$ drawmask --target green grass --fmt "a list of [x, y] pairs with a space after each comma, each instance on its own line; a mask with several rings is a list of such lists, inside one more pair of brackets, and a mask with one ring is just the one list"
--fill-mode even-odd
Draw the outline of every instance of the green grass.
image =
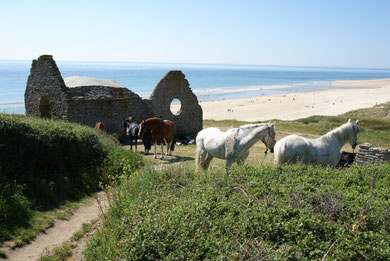
[[82, 224], [82, 229], [74, 233], [71, 239], [69, 239], [73, 242], [70, 242], [65, 243], [60, 246], [55, 248], [52, 254], [40, 258], [40, 261], [59, 261], [68, 260], [72, 255], [72, 250], [70, 250], [74, 247], [74, 243], [80, 240], [87, 233], [91, 232], [94, 228], [94, 226], [98, 220], [97, 219], [90, 222], [91, 223], [86, 223]]
[[72, 256], [71, 247], [68, 245], [62, 245], [64, 246], [57, 247], [54, 251], [53, 255], [43, 257], [38, 260], [42, 261], [62, 261]]
[[85, 234], [91, 232], [93, 230], [94, 226], [98, 220], [93, 220], [92, 222], [88, 223], [86, 223], [82, 224], [82, 229], [79, 231], [75, 232], [71, 239], [73, 241], [77, 241], [81, 239]]
[[[342, 116], [338, 117], [320, 116], [313, 116], [306, 118], [293, 121], [284, 121], [276, 120], [275, 126], [276, 132], [276, 141], [290, 134], [296, 134], [310, 138], [316, 138], [326, 133], [348, 121], [348, 117]], [[358, 141], [361, 144], [367, 142], [379, 147], [390, 148], [390, 121], [379, 119], [363, 119], [360, 120], [359, 126]], [[196, 145], [191, 145], [187, 146], [176, 146], [172, 157], [166, 157], [165, 161], [153, 160], [157, 164], [163, 163], [165, 165], [178, 162], [187, 167], [193, 168], [196, 148]], [[264, 156], [265, 147], [262, 142], [258, 142], [249, 150], [250, 152], [245, 164], [251, 166], [259, 166]], [[216, 121], [206, 120], [204, 123], [204, 128], [211, 127], [216, 127], [225, 130], [245, 124], [250, 122], [228, 121]], [[224, 169], [225, 160], [213, 159], [210, 166], [210, 171]], [[273, 154], [268, 154], [265, 159], [263, 165], [268, 166], [273, 166]], [[353, 152], [351, 146], [346, 144], [342, 150]], [[149, 155], [145, 158], [152, 160], [153, 156]], [[351, 119], [356, 121], [359, 117]]]
[[[103, 227], [89, 244], [85, 252], [88, 260], [110, 259], [114, 260], [161, 259], [210, 259], [234, 260], [245, 259], [288, 260], [320, 260], [327, 254], [327, 259], [348, 260], [385, 260], [390, 258], [390, 223], [389, 219], [390, 207], [390, 186], [389, 165], [375, 166], [356, 166], [343, 170], [298, 165], [274, 167], [272, 154], [267, 157], [262, 168], [258, 167], [263, 157], [264, 146], [260, 141], [251, 150], [245, 166], [224, 171], [224, 161], [214, 159], [208, 172], [194, 172], [195, 145], [185, 146], [176, 146], [174, 154], [163, 161], [155, 160], [155, 164], [167, 165], [156, 169], [146, 168], [131, 176], [122, 179], [118, 187], [110, 210], [105, 219]], [[371, 109], [359, 110], [336, 117], [314, 116], [294, 121], [276, 121], [277, 140], [289, 134], [296, 134], [312, 138], [322, 135], [346, 122], [349, 117], [360, 122], [359, 143], [369, 142], [378, 147], [390, 147], [390, 121], [386, 117], [390, 103]], [[233, 120], [219, 121], [206, 120], [203, 127], [217, 127], [224, 130], [248, 123]], [[352, 150], [346, 146], [344, 150]]]
[[[145, 160], [138, 154], [123, 150], [109, 136], [100, 134], [91, 129], [75, 124], [12, 116], [0, 114], [0, 145], [1, 160], [0, 177], [0, 240], [14, 238], [16, 245], [24, 245], [40, 231], [51, 225], [53, 218], [42, 214], [59, 207], [66, 200], [73, 201], [81, 198], [108, 182], [117, 188], [112, 206], [105, 220], [104, 227], [90, 243], [86, 251], [89, 260], [112, 259], [250, 259], [256, 258], [304, 260], [321, 259], [328, 250], [330, 259], [365, 259], [380, 260], [389, 258], [389, 217], [389, 166], [357, 166], [343, 171], [304, 166], [273, 167], [273, 156], [267, 157], [262, 168], [257, 168], [263, 157], [264, 145], [259, 143], [252, 147], [245, 167], [232, 169], [226, 174], [223, 160], [213, 160], [209, 172], [198, 173], [194, 171], [195, 145], [175, 147], [174, 156], [153, 162], [169, 166], [174, 162], [176, 167], [154, 168], [149, 165], [144, 168]], [[276, 121], [277, 140], [292, 133], [310, 137], [318, 137], [346, 122], [349, 117], [360, 120], [359, 143], [368, 142], [380, 147], [390, 147], [390, 122], [388, 116], [390, 102], [370, 109], [354, 111], [338, 117], [314, 116], [294, 121]], [[225, 130], [247, 122], [232, 121], [204, 121], [204, 128], [213, 126]], [[67, 219], [71, 211], [60, 210], [53, 217]], [[62, 249], [57, 256], [66, 255], [67, 249]]]
[[[61, 219], [69, 219], [72, 207], [70, 202], [77, 202], [99, 190], [104, 183], [118, 175], [129, 175], [138, 168], [144, 165], [142, 157], [135, 153], [122, 149], [117, 142], [114, 137], [98, 132], [91, 128], [72, 123], [32, 118], [16, 115], [0, 114], [0, 210], [0, 242], [7, 240], [14, 240], [16, 246], [20, 246], [34, 238], [36, 234], [52, 225], [54, 218]], [[52, 209], [61, 209], [54, 215], [48, 214]]]
[[354, 167], [346, 170], [324, 169], [311, 166], [295, 166], [255, 168], [251, 167], [233, 168], [227, 173], [223, 171], [197, 173], [190, 169], [181, 167], [165, 169], [159, 172], [147, 169], [129, 177], [122, 181], [103, 227], [89, 244], [86, 252], [87, 260], [101, 260], [105, 257], [110, 260], [131, 259], [188, 259], [192, 260], [207, 259], [250, 259], [261, 258], [268, 259], [317, 260], [322, 258], [334, 242], [336, 242], [328, 255], [329, 259], [352, 260], [366, 259], [375, 260], [384, 260], [390, 257], [390, 225], [388, 215], [390, 208], [389, 200], [390, 170], [389, 164], [384, 166]]

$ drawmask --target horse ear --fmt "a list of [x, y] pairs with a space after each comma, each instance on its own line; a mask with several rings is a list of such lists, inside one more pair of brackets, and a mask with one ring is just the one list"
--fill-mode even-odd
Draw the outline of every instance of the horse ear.
[[350, 123], [351, 121], [351, 119], [349, 118], [347, 123]]
[[354, 123], [357, 125], [358, 125], [360, 121], [358, 120]]

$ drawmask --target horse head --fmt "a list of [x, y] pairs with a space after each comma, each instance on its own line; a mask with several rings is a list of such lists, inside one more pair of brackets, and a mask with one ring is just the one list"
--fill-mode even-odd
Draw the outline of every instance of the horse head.
[[139, 129], [138, 136], [141, 140], [142, 139], [146, 131], [145, 122], [145, 121], [142, 117], [140, 124], [139, 125]]
[[126, 119], [123, 119], [123, 124], [125, 135], [129, 135], [130, 127], [130, 120]]
[[355, 149], [358, 144], [357, 134], [359, 130], [358, 126], [359, 122], [359, 120], [355, 121], [357, 122], [352, 122], [350, 118], [347, 123], [347, 124], [351, 124], [352, 131], [352, 135], [350, 137], [349, 142], [352, 148]]
[[274, 146], [276, 142], [275, 136], [276, 138], [275, 131], [275, 127], [274, 129], [275, 124], [270, 122], [269, 124], [268, 122], [268, 133], [267, 133], [265, 138], [266, 138], [265, 144], [272, 154], [274, 151]]
[[104, 123], [102, 122], [97, 122], [95, 125], [95, 129], [102, 130], [100, 131], [106, 132], [107, 129]]

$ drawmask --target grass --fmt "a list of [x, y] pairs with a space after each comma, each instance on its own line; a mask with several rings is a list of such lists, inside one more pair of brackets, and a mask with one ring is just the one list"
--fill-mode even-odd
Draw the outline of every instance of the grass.
[[357, 118], [357, 117], [367, 119], [381, 119], [386, 121], [390, 121], [390, 102], [386, 102], [388, 103], [379, 104], [370, 108], [360, 109], [351, 111], [344, 114], [344, 116], [348, 117]]
[[53, 254], [49, 256], [47, 256], [40, 258], [40, 261], [62, 261], [72, 256], [72, 254], [71, 247], [68, 245], [64, 245], [59, 247], [58, 247], [55, 249]]
[[388, 200], [390, 180], [389, 174], [390, 168], [388, 164], [383, 166], [355, 167], [345, 170], [324, 169], [313, 166], [287, 166], [280, 168], [268, 167], [258, 168], [250, 167], [234, 168], [229, 171], [199, 172], [180, 166], [168, 168], [158, 171], [146, 169], [122, 180], [111, 209], [103, 227], [89, 244], [86, 252], [87, 260], [100, 260], [104, 258], [111, 260], [130, 259], [187, 259], [191, 260], [206, 259], [266, 259], [317, 260], [322, 258], [334, 242], [336, 242], [328, 255], [329, 259], [354, 260], [359, 259], [382, 260], [390, 257], [390, 248], [388, 244], [390, 237], [388, 214], [390, 207]]
[[61, 261], [66, 260], [72, 256], [72, 250], [70, 250], [74, 247], [75, 243], [84, 237], [84, 235], [90, 232], [94, 229], [94, 227], [98, 220], [94, 220], [89, 223], [85, 223], [82, 225], [82, 229], [74, 233], [71, 239], [69, 240], [72, 242], [65, 243], [60, 246], [55, 248], [52, 253], [46, 256], [40, 258], [40, 261]]
[[[252, 147], [245, 167], [232, 169], [225, 173], [223, 160], [214, 159], [209, 171], [200, 173], [194, 171], [195, 145], [175, 147], [174, 156], [167, 157], [164, 161], [151, 159], [153, 155], [143, 156], [124, 150], [108, 138], [77, 125], [0, 115], [0, 129], [7, 125], [18, 137], [24, 135], [26, 126], [34, 126], [23, 144], [31, 144], [31, 148], [46, 148], [41, 151], [26, 153], [20, 145], [7, 157], [17, 164], [8, 169], [0, 169], [8, 179], [1, 182], [0, 208], [13, 212], [9, 215], [25, 222], [9, 228], [1, 227], [0, 234], [3, 238], [10, 238], [19, 233], [20, 237], [14, 237], [16, 245], [22, 245], [52, 222], [30, 197], [28, 183], [19, 181], [11, 174], [23, 170], [24, 165], [18, 161], [21, 157], [24, 161], [31, 155], [47, 155], [47, 148], [59, 149], [68, 141], [72, 143], [91, 141], [99, 146], [81, 146], [76, 151], [68, 150], [70, 156], [81, 156], [80, 160], [71, 160], [70, 166], [65, 166], [55, 149], [51, 160], [60, 160], [57, 170], [48, 160], [44, 173], [68, 174], [81, 163], [83, 171], [75, 169], [84, 181], [82, 185], [90, 190], [95, 181], [105, 182], [97, 166], [103, 166], [106, 180], [118, 187], [103, 228], [87, 247], [86, 254], [89, 259], [101, 259], [107, 255], [111, 259], [162, 259], [246, 259], [250, 258], [303, 260], [320, 259], [329, 251], [328, 258], [381, 260], [389, 257], [389, 247], [384, 242], [389, 242], [388, 215], [390, 211], [389, 199], [389, 165], [354, 167], [344, 171], [306, 166], [273, 167], [273, 156], [267, 155], [262, 169], [258, 167], [264, 155], [265, 147], [261, 142]], [[277, 140], [292, 133], [315, 138], [346, 122], [349, 117], [360, 120], [359, 143], [370, 142], [375, 146], [390, 147], [390, 121], [385, 116], [390, 105], [385, 104], [369, 110], [351, 112], [337, 117], [314, 116], [294, 121], [276, 121]], [[65, 179], [49, 179], [41, 177], [37, 191], [43, 191], [45, 196], [54, 194], [57, 184], [72, 184]], [[224, 130], [247, 123], [234, 121], [204, 121], [204, 127], [218, 127]], [[71, 211], [60, 210], [54, 216], [67, 219]], [[43, 163], [35, 161], [31, 172], [34, 176]], [[62, 204], [47, 202], [49, 208], [57, 208]], [[149, 161], [161, 166], [156, 169], [144, 163]], [[83, 155], [91, 150], [100, 149], [100, 153]], [[57, 254], [67, 256], [66, 246]], [[88, 171], [93, 171], [92, 177], [100, 178], [89, 180]], [[6, 203], [13, 207], [5, 209]], [[87, 159], [92, 155], [92, 160], [93, 164]], [[35, 223], [37, 228], [30, 232]], [[19, 229], [27, 229], [20, 234]]]
[[0, 258], [6, 259], [7, 257], [6, 253], [4, 251], [0, 250]]
[[[206, 259], [236, 260], [241, 259], [290, 260], [318, 260], [324, 258], [346, 260], [384, 260], [390, 258], [390, 248], [387, 243], [390, 239], [389, 205], [390, 165], [356, 166], [343, 170], [328, 169], [298, 165], [278, 167], [273, 167], [273, 156], [267, 155], [263, 167], [259, 167], [266, 147], [260, 142], [251, 148], [245, 167], [234, 167], [226, 173], [223, 160], [213, 159], [209, 171], [195, 172], [194, 167], [195, 145], [175, 147], [174, 155], [163, 160], [152, 160], [152, 155], [145, 156], [161, 167], [143, 169], [136, 174], [122, 179], [117, 187], [112, 207], [106, 217], [103, 227], [89, 244], [85, 252], [88, 260], [111, 259], [187, 259], [191, 260]], [[318, 137], [346, 122], [350, 116], [353, 120], [360, 119], [359, 143], [370, 142], [375, 146], [390, 147], [390, 122], [387, 118], [369, 117], [379, 114], [364, 110], [336, 117], [314, 116], [294, 121], [276, 121], [277, 140], [292, 133], [312, 138]], [[223, 130], [242, 125], [247, 122], [231, 121], [204, 121], [204, 128], [217, 127]], [[346, 146], [344, 150], [352, 150]], [[388, 104], [381, 106], [388, 108]]]
[[79, 231], [75, 232], [71, 239], [73, 241], [77, 241], [81, 239], [85, 234], [91, 232], [93, 230], [94, 226], [98, 220], [93, 220], [93, 221], [89, 223], [85, 223], [82, 225], [82, 229]]
[[74, 210], [82, 206], [92, 204], [92, 198], [83, 198], [83, 199], [79, 201], [67, 201], [62, 205], [57, 208], [51, 210], [45, 211], [33, 211], [33, 214], [29, 222], [29, 226], [25, 227], [20, 227], [14, 230], [12, 234], [9, 236], [9, 240], [8, 245], [15, 247], [22, 247], [35, 238], [37, 234], [44, 231], [48, 228], [52, 227], [55, 219], [60, 220], [69, 220]]
[[[296, 134], [310, 138], [316, 138], [339, 126], [348, 121], [348, 117], [340, 116], [341, 117], [318, 116], [314, 116], [294, 121], [281, 121], [277, 120], [275, 125], [276, 133], [276, 141], [290, 134]], [[359, 124], [359, 128], [358, 139], [359, 143], [363, 143], [367, 142], [379, 147], [390, 147], [390, 128], [386, 128], [390, 125], [390, 121], [374, 119], [362, 119]], [[186, 146], [176, 146], [172, 156], [166, 156], [164, 160], [153, 160], [153, 154], [147, 155], [145, 159], [164, 166], [174, 163], [180, 164], [190, 168], [194, 168], [194, 161], [196, 149], [196, 145], [188, 145]], [[249, 155], [245, 163], [246, 165], [255, 167], [260, 165], [264, 157], [265, 145], [261, 142], [257, 142], [249, 151]], [[218, 121], [206, 120], [204, 123], [204, 128], [211, 127], [216, 127], [225, 130], [249, 123], [232, 120]], [[213, 159], [210, 165], [211, 172], [224, 168], [225, 160]], [[263, 164], [265, 166], [273, 166], [273, 154], [269, 153], [266, 157]], [[352, 152], [351, 146], [347, 144], [341, 150]], [[160, 152], [159, 146], [156, 152]], [[353, 120], [359, 119], [355, 117]]]

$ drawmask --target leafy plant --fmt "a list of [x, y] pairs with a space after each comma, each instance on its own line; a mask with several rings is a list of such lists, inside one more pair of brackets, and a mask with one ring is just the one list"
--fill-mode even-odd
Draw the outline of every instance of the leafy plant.
[[[324, 257], [349, 260], [367, 258], [373, 260], [382, 260], [390, 257], [390, 247], [386, 243], [390, 239], [387, 218], [390, 179], [389, 174], [390, 166], [358, 166], [343, 170], [326, 169], [300, 165], [292, 166], [255, 168], [251, 167], [234, 168], [226, 172], [203, 172], [199, 173], [187, 168], [170, 168], [159, 171], [145, 169], [133, 175], [122, 178], [119, 185], [103, 227], [89, 244], [86, 251], [87, 258], [91, 260], [108, 259], [241, 259], [284, 259], [307, 260], [320, 259]], [[374, 187], [372, 181], [374, 175], [376, 181]]]

